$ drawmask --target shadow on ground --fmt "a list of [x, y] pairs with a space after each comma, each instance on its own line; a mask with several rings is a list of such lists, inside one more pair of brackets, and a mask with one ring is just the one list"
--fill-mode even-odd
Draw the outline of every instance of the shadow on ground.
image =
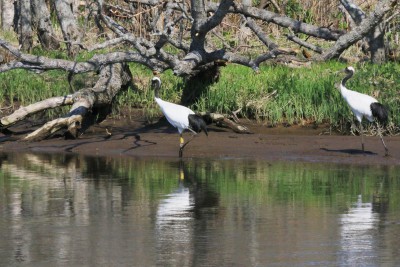
[[370, 151], [364, 151], [357, 149], [333, 149], [321, 148], [321, 150], [329, 152], [342, 153], [354, 155], [362, 154], [369, 155], [376, 155], [378, 154]]

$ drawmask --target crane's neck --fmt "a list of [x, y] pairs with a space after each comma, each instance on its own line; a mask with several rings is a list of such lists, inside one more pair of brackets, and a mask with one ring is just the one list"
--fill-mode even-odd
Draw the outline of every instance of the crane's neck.
[[341, 82], [341, 89], [343, 88], [347, 90], [347, 88], [345, 86], [346, 82], [353, 76], [353, 72], [351, 71], [349, 72], [348, 72], [346, 76], [345, 76]]
[[161, 85], [161, 81], [158, 77], [154, 77], [152, 80], [152, 86], [154, 87], [155, 93], [155, 98], [159, 98], [159, 92]]
[[159, 98], [159, 87], [155, 87], [155, 98]]

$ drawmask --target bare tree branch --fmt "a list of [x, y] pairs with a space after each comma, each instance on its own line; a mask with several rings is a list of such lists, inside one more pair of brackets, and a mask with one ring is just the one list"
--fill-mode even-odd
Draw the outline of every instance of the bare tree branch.
[[[279, 26], [291, 29], [296, 33], [302, 33], [318, 38], [335, 41], [343, 34], [346, 32], [342, 31], [333, 31], [327, 28], [323, 27], [319, 27], [296, 20], [293, 19], [286, 16], [282, 15], [262, 9], [254, 7], [245, 7], [240, 3], [234, 1], [234, 5], [229, 8], [228, 13], [234, 13], [241, 14], [247, 17], [250, 17], [254, 19], [258, 19], [267, 22], [273, 23]], [[211, 12], [215, 13], [219, 8], [219, 4], [210, 2], [205, 7], [205, 12]], [[159, 1], [151, 0], [127, 0], [131, 2], [139, 3], [153, 6], [159, 4]], [[175, 3], [168, 2], [169, 9], [170, 8], [178, 10], [179, 5]]]
[[309, 43], [302, 40], [294, 35], [290, 34], [288, 35], [287, 36], [288, 40], [290, 40], [300, 45], [301, 46], [305, 47], [314, 51], [320, 54], [323, 53], [323, 49], [320, 47]]
[[366, 17], [366, 15], [363, 10], [359, 7], [351, 0], [340, 0], [341, 3], [353, 20], [356, 24], [360, 24], [362, 20]]
[[[229, 11], [235, 13], [239, 13], [252, 18], [261, 20], [265, 22], [270, 22], [282, 27], [288, 28], [292, 30], [296, 33], [303, 33], [314, 37], [323, 39], [328, 40], [336, 40], [345, 32], [337, 31], [333, 31], [327, 28], [314, 26], [300, 21], [265, 10], [260, 9], [253, 7], [243, 7], [243, 5], [235, 2], [235, 7], [230, 9]], [[211, 2], [208, 7], [213, 11], [217, 5]]]
[[244, 16], [242, 16], [243, 20], [246, 22], [246, 26], [248, 26], [256, 35], [261, 41], [261, 42], [265, 44], [266, 47], [270, 50], [272, 50], [278, 48], [278, 45], [273, 42], [272, 41], [262, 29], [251, 19], [247, 18]]
[[99, 54], [95, 55], [90, 59], [85, 62], [77, 62], [60, 59], [54, 59], [41, 56], [36, 56], [29, 54], [24, 54], [4, 40], [0, 40], [0, 46], [12, 53], [16, 59], [6, 64], [0, 65], [0, 72], [3, 72], [18, 68], [36, 70], [52, 70], [56, 69], [63, 70], [76, 74], [99, 70], [103, 66], [114, 63], [133, 62], [142, 64], [152, 69], [157, 69], [164, 70], [170, 67], [159, 60], [149, 57], [145, 57], [136, 52], [113, 52], [105, 54]]
[[380, 1], [377, 5], [374, 11], [367, 17], [356, 27], [346, 34], [340, 37], [334, 45], [320, 56], [317, 60], [326, 60], [338, 57], [343, 51], [352, 45], [366, 36], [371, 30], [375, 28], [381, 23], [383, 19], [385, 14], [391, 10], [393, 6], [397, 4], [397, 0], [387, 0], [385, 1]]

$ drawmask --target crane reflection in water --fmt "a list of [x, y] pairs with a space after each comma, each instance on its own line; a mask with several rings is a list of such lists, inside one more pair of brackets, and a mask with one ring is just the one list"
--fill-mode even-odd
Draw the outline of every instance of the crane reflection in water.
[[218, 212], [219, 197], [217, 193], [210, 189], [206, 184], [199, 181], [191, 174], [186, 169], [182, 159], [179, 163], [179, 170], [176, 189], [171, 193], [167, 194], [160, 202], [157, 209], [155, 222], [157, 247], [160, 262], [168, 262], [174, 265], [186, 266], [191, 264], [194, 258], [195, 244], [196, 241], [194, 237], [198, 235], [203, 226], [204, 220], [196, 220], [202, 217], [202, 213]]
[[387, 199], [374, 194], [372, 202], [363, 202], [362, 195], [357, 195], [357, 201], [349, 208], [348, 212], [342, 214], [340, 218], [341, 232], [341, 262], [350, 264], [352, 266], [365, 266], [365, 259], [369, 257], [371, 261], [368, 266], [374, 266], [374, 261], [379, 258], [377, 238], [376, 235], [380, 232], [378, 231], [380, 224], [381, 216], [384, 216], [387, 205]]

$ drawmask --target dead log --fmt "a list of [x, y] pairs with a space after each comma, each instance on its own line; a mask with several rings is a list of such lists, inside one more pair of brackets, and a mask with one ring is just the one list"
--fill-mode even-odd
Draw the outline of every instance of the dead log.
[[252, 133], [247, 127], [239, 124], [228, 118], [228, 116], [222, 114], [214, 113], [201, 112], [200, 115], [204, 118], [206, 122], [214, 122], [219, 126], [226, 127], [232, 130], [237, 133], [246, 134], [248, 134]]
[[24, 137], [23, 140], [28, 141], [34, 141], [45, 139], [53, 133], [62, 129], [66, 129], [65, 135], [75, 138], [89, 126], [105, 117], [103, 113], [100, 119], [97, 115], [105, 110], [109, 111], [115, 96], [122, 90], [127, 88], [130, 85], [132, 78], [129, 68], [126, 64], [117, 63], [104, 66], [100, 69], [99, 78], [95, 85], [91, 88], [84, 88], [71, 95], [50, 98], [30, 105], [25, 107], [21, 107], [13, 113], [0, 119], [0, 128], [6, 129], [16, 123], [37, 112], [66, 105], [72, 105], [69, 113], [62, 118], [58, 118], [48, 122], [38, 129]]

